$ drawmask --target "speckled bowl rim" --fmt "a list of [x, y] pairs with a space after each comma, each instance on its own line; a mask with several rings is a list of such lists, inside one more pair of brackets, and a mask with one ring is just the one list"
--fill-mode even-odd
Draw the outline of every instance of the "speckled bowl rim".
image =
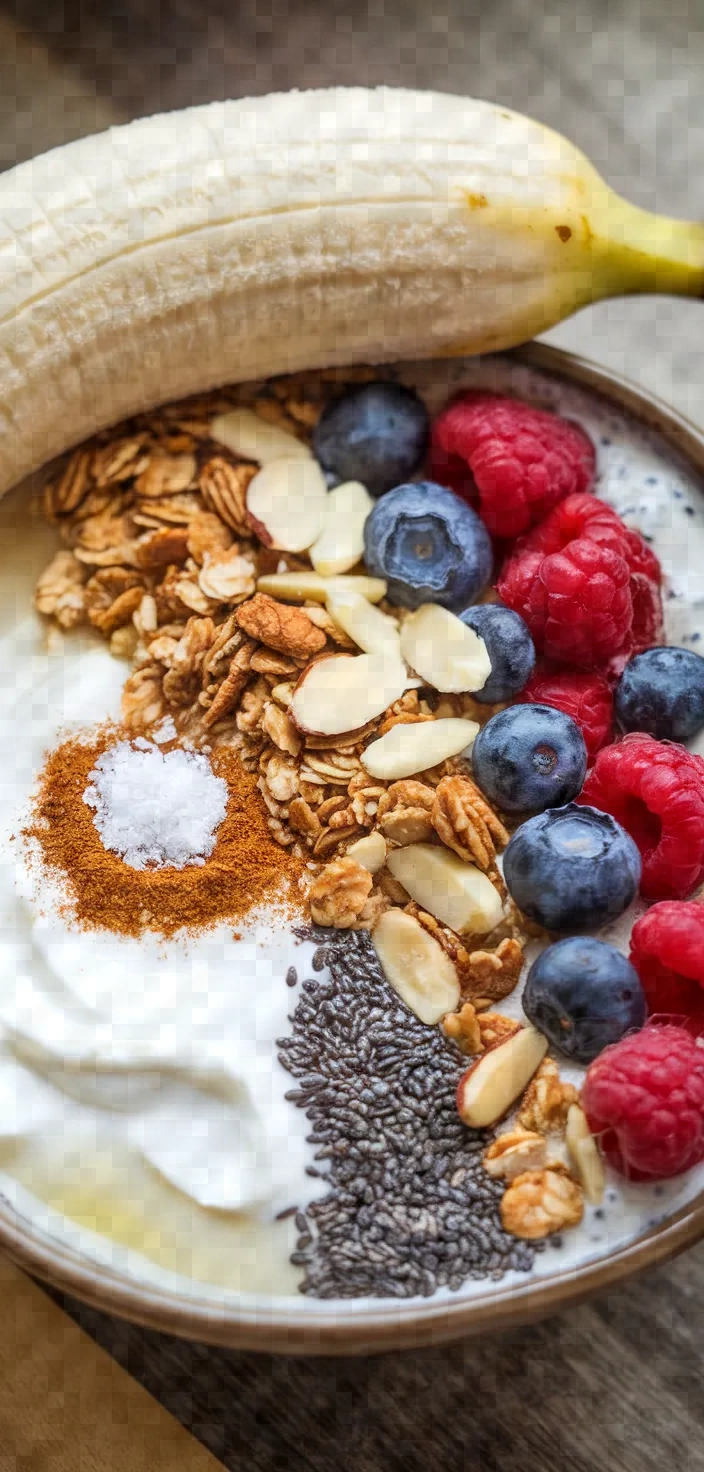
[[[692, 1203], [607, 1256], [546, 1278], [532, 1279], [474, 1297], [471, 1284], [450, 1297], [358, 1304], [354, 1300], [326, 1302], [245, 1295], [233, 1305], [231, 1293], [221, 1306], [213, 1302], [213, 1290], [199, 1297], [199, 1283], [194, 1279], [191, 1292], [144, 1285], [124, 1272], [92, 1262], [86, 1255], [60, 1241], [0, 1195], [0, 1245], [17, 1264], [58, 1289], [65, 1290], [98, 1309], [170, 1334], [226, 1347], [283, 1354], [356, 1355], [441, 1344], [465, 1336], [497, 1331], [541, 1318], [622, 1282], [632, 1274], [671, 1258], [704, 1237], [704, 1191]], [[704, 478], [704, 434], [682, 416], [618, 375], [564, 351], [541, 344], [530, 344], [506, 356], [557, 377], [566, 378], [626, 410], [648, 429], [654, 430]]]

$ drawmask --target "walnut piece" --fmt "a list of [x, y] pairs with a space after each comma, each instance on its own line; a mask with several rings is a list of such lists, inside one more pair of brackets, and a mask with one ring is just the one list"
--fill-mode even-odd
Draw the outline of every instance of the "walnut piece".
[[484, 1153], [483, 1164], [492, 1178], [513, 1181], [517, 1176], [526, 1172], [542, 1171], [547, 1166], [547, 1144], [544, 1136], [536, 1132], [523, 1129], [518, 1126], [497, 1137]]
[[487, 998], [494, 1002], [502, 1000], [513, 991], [519, 979], [523, 965], [523, 950], [517, 939], [505, 938], [495, 951], [480, 950], [469, 953], [468, 966], [462, 978], [462, 989], [472, 997]]
[[[479, 1011], [478, 1016], [479, 1030], [483, 1049], [488, 1050], [502, 1042], [518, 1030], [521, 1025], [517, 1020], [489, 1011]], [[475, 1011], [478, 1005], [475, 1001]]]
[[556, 1063], [550, 1058], [545, 1057], [522, 1098], [517, 1121], [525, 1128], [543, 1133], [558, 1133], [564, 1130], [570, 1105], [579, 1103], [579, 1091], [572, 1085], [562, 1081]]
[[316, 924], [345, 929], [355, 926], [366, 904], [372, 889], [373, 877], [368, 871], [352, 859], [341, 857], [330, 862], [313, 881], [309, 894], [312, 919]]
[[583, 1193], [580, 1186], [564, 1171], [554, 1168], [527, 1171], [518, 1175], [505, 1192], [500, 1205], [501, 1220], [504, 1230], [517, 1237], [529, 1240], [536, 1240], [579, 1223], [583, 1215]]
[[455, 1042], [465, 1055], [474, 1056], [484, 1051], [479, 1021], [476, 1011], [472, 1004], [467, 1001], [458, 1012], [447, 1014], [442, 1023], [442, 1028], [447, 1038]]
[[434, 799], [434, 789], [421, 782], [408, 779], [392, 783], [379, 799], [377, 816], [379, 827], [385, 838], [401, 846], [426, 841], [432, 836], [433, 830], [431, 815]]
[[83, 622], [85, 615], [85, 595], [83, 587], [87, 572], [72, 552], [63, 550], [56, 553], [37, 581], [34, 598], [35, 606], [39, 613], [54, 618], [61, 628], [69, 630]]
[[326, 639], [324, 632], [316, 627], [304, 610], [295, 606], [281, 603], [265, 594], [258, 593], [239, 608], [237, 615], [237, 621], [240, 627], [253, 638], [282, 654], [309, 659], [325, 647]]
[[497, 847], [503, 847], [509, 842], [509, 834], [472, 780], [464, 776], [450, 776], [442, 779], [435, 790], [435, 799], [432, 809], [432, 824], [441, 841], [468, 862], [474, 863], [485, 872], [493, 866]]

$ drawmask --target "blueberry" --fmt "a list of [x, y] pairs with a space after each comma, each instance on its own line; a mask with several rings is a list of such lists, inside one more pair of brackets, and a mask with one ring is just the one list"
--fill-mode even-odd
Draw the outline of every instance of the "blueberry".
[[491, 718], [476, 737], [472, 752], [473, 775], [478, 785], [492, 804], [508, 813], [532, 813], [566, 804], [581, 791], [587, 771], [587, 750], [581, 729], [568, 715], [550, 706], [532, 703], [509, 707]]
[[509, 701], [524, 689], [534, 669], [536, 657], [534, 644], [527, 626], [519, 614], [501, 604], [483, 604], [465, 609], [460, 615], [461, 620], [475, 631], [485, 642], [492, 667], [491, 674], [482, 689], [473, 692], [473, 699], [486, 704]]
[[616, 720], [624, 732], [645, 732], [661, 740], [688, 742], [704, 727], [704, 658], [694, 651], [676, 647], [655, 647], [632, 657], [626, 666], [617, 687], [615, 698]]
[[429, 436], [429, 417], [423, 402], [412, 390], [393, 382], [377, 381], [354, 388], [333, 401], [324, 409], [313, 435], [314, 453], [324, 470], [333, 474], [338, 483], [353, 480], [362, 482], [372, 496], [378, 497], [412, 476], [424, 458]]
[[641, 857], [635, 842], [611, 816], [594, 808], [570, 804], [532, 817], [519, 828], [513, 836], [504, 854], [504, 876], [509, 892], [517, 905], [530, 919], [552, 931], [597, 929], [622, 914], [636, 895], [642, 871]]
[[364, 524], [365, 560], [369, 574], [387, 579], [389, 600], [406, 607], [415, 608], [426, 602], [435, 602], [454, 611], [476, 598], [490, 578], [493, 560], [491, 542], [485, 527], [474, 511], [450, 490], [431, 482], [399, 485], [376, 504]]
[[624, 955], [612, 946], [595, 938], [584, 936], [563, 939], [544, 950], [530, 968], [522, 998], [525, 1014], [554, 1046], [577, 1063], [588, 1064], [608, 1045], [619, 1041], [629, 1030], [641, 1028], [646, 1018], [646, 1002], [637, 972]]

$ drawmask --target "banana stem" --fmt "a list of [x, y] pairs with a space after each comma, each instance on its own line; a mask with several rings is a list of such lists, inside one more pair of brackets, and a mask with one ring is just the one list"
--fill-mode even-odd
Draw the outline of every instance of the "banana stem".
[[704, 225], [658, 215], [639, 208], [609, 192], [598, 213], [599, 225], [592, 242], [595, 264], [596, 295], [611, 296], [624, 294], [655, 293], [704, 297]]

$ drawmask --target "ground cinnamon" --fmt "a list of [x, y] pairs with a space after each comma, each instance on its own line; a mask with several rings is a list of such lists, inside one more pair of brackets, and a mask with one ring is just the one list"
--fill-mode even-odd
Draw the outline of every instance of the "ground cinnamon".
[[290, 914], [300, 907], [302, 864], [273, 840], [267, 827], [266, 814], [254, 775], [244, 770], [235, 751], [222, 748], [212, 755], [213, 770], [228, 783], [229, 802], [212, 854], [202, 866], [135, 871], [104, 847], [83, 796], [92, 768], [105, 750], [127, 734], [113, 727], [101, 727], [86, 737], [69, 738], [48, 756], [39, 781], [31, 818], [22, 835], [44, 870], [57, 880], [65, 897], [64, 913], [84, 928], [103, 929], [134, 937], [148, 930], [169, 937], [182, 928], [195, 933], [223, 921], [235, 925], [260, 903], [273, 904]]

